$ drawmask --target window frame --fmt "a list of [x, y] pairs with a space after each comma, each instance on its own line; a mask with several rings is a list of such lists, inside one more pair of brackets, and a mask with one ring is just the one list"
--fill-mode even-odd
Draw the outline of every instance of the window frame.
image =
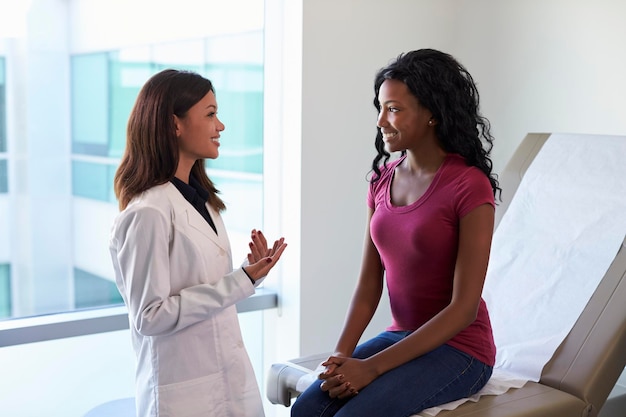
[[[9, 319], [0, 322], [0, 347], [12, 346], [86, 335], [96, 334], [129, 329], [127, 309], [122, 305], [115, 306], [105, 307], [29, 317]], [[237, 312], [242, 313], [264, 310], [278, 307], [278, 297], [276, 292], [265, 288], [257, 288], [255, 294], [241, 301], [236, 304]]]

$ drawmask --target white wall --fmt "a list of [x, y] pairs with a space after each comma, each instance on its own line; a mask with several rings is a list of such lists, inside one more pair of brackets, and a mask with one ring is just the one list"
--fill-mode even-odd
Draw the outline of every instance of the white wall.
[[[620, 99], [626, 96], [626, 51], [623, 47], [626, 31], [621, 18], [626, 15], [626, 3], [620, 1], [546, 0], [505, 1], [497, 0], [303, 0], [302, 132], [300, 294], [285, 294], [300, 298], [300, 354], [305, 355], [333, 349], [359, 269], [366, 209], [365, 198], [367, 185], [364, 179], [374, 155], [375, 113], [372, 105], [374, 73], [400, 52], [427, 47], [441, 49], [457, 57], [476, 79], [481, 95], [483, 112], [491, 121], [496, 139], [493, 157], [496, 171], [500, 171], [526, 133], [538, 131], [619, 134], [626, 134], [625, 103]], [[380, 330], [388, 323], [388, 314], [381, 314], [369, 334]]]
[[464, 5], [461, 13], [465, 16], [454, 24], [459, 36], [450, 49], [473, 71], [483, 96], [484, 113], [491, 118], [497, 140], [494, 155], [497, 169], [502, 168], [523, 136], [529, 131], [622, 134], [626, 133], [626, 121], [623, 116], [626, 107], [622, 98], [626, 92], [626, 79], [623, 75], [623, 69], [626, 64], [626, 50], [623, 45], [626, 34], [623, 18], [626, 14], [626, 3], [618, 0], [603, 0], [591, 2], [562, 0], [505, 2], [481, 0], [457, 2]]

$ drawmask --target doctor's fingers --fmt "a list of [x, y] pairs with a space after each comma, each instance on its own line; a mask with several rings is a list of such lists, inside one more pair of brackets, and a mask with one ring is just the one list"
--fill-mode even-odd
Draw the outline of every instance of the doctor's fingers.
[[273, 268], [273, 266], [277, 263], [285, 249], [287, 245], [282, 238], [275, 243], [269, 255], [263, 259], [268, 264], [265, 266], [269, 266], [269, 269]]
[[254, 244], [263, 255], [264, 256], [268, 256], [269, 252], [269, 250], [267, 244], [267, 240], [261, 230], [253, 229], [251, 232], [251, 239]]
[[248, 273], [252, 278], [256, 280], [261, 278], [268, 274], [271, 269], [272, 269], [279, 259], [287, 245], [288, 244], [284, 243], [280, 246], [279, 246], [276, 252], [270, 256], [265, 257], [249, 265], [245, 268]]
[[269, 250], [267, 256], [272, 256], [277, 253], [278, 250], [284, 245], [286, 246], [284, 237], [281, 237], [281, 238], [275, 241], [273, 246], [271, 250]]
[[248, 256], [249, 263], [254, 263], [267, 256], [267, 249], [261, 248], [253, 242], [250, 242], [249, 245], [250, 252]]
[[248, 256], [249, 263], [253, 263], [258, 261], [265, 257], [271, 255], [271, 251], [267, 247], [267, 242], [265, 238], [261, 232], [253, 229], [251, 233], [251, 241], [249, 245], [250, 252]]

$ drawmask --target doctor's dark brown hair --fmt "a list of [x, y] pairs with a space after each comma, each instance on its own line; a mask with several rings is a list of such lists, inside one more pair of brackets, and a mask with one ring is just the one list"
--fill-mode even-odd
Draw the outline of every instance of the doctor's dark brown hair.
[[[123, 157], [114, 177], [114, 187], [120, 210], [124, 209], [134, 197], [154, 186], [166, 183], [174, 177], [177, 167], [179, 156], [174, 115], [180, 118], [184, 117], [189, 109], [211, 91], [215, 92], [211, 81], [194, 72], [166, 69], [152, 76], [141, 89], [131, 112], [127, 126], [127, 142]], [[204, 160], [197, 160], [192, 168], [191, 173], [209, 192], [209, 203], [214, 209], [221, 211], [225, 209], [225, 205], [218, 195], [219, 191], [215, 187], [207, 175]]]

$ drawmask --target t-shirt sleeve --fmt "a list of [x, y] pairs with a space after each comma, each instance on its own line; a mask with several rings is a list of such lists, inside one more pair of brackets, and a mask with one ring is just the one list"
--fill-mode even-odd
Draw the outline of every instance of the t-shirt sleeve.
[[[389, 176], [393, 170], [396, 164], [393, 163], [388, 165], [384, 165], [380, 167], [380, 174], [375, 181], [370, 180], [367, 197], [367, 204], [369, 209], [375, 209], [377, 200], [384, 197], [385, 190], [388, 185], [389, 180], [390, 182]], [[383, 192], [383, 197], [378, 195]]]
[[374, 188], [374, 184], [370, 181], [368, 189], [367, 198], [366, 197], [368, 209], [369, 208], [374, 210], [375, 205], [375, 201], [374, 192], [375, 194]]
[[489, 204], [495, 208], [495, 202], [493, 190], [488, 177], [481, 171], [478, 168], [472, 167], [460, 179], [457, 185], [457, 201], [456, 205], [459, 218], [463, 217], [475, 208], [484, 204]]

